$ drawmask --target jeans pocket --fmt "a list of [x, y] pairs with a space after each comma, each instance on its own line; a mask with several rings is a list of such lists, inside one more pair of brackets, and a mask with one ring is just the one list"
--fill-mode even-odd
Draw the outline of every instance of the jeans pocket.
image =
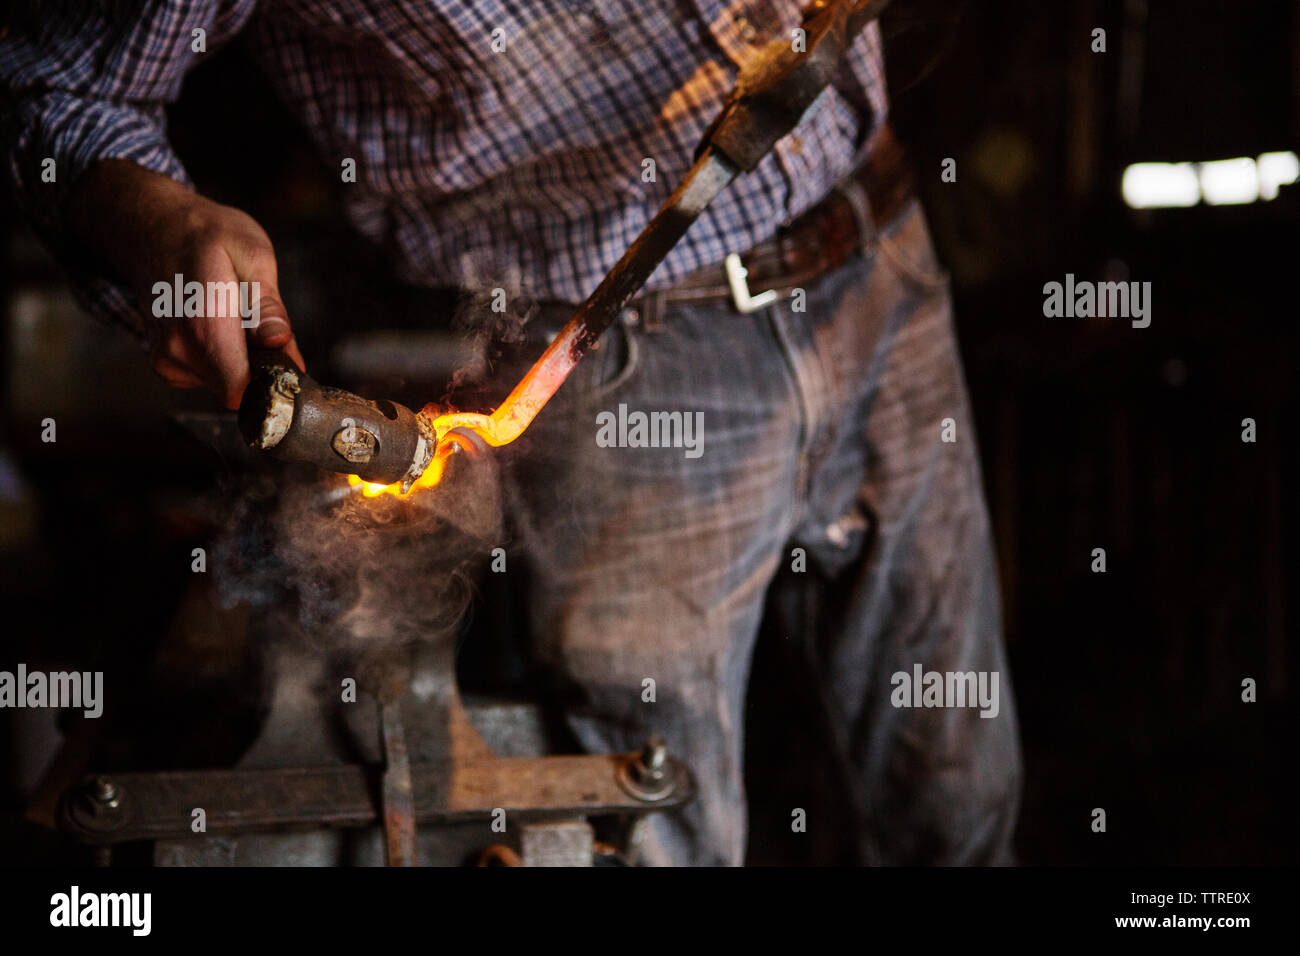
[[912, 199], [901, 214], [881, 232], [877, 242], [882, 257], [900, 277], [921, 291], [933, 291], [947, 288], [951, 277], [939, 262], [921, 204], [918, 199]]
[[641, 348], [637, 335], [620, 316], [599, 339], [599, 347], [585, 356], [571, 374], [575, 380], [574, 398], [590, 403], [600, 401], [624, 388], [640, 366]]

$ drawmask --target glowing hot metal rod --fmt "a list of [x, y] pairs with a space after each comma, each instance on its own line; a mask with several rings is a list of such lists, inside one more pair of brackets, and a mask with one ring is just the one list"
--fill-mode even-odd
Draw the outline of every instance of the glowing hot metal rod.
[[238, 413], [242, 432], [251, 445], [285, 459], [313, 463], [324, 469], [353, 474], [376, 485], [399, 485], [403, 494], [416, 485], [436, 484], [446, 458], [464, 441], [453, 429], [469, 430], [494, 447], [517, 439], [710, 202], [741, 172], [752, 171], [782, 137], [792, 131], [830, 82], [848, 45], [885, 7], [889, 0], [818, 0], [804, 11], [802, 43], [775, 39], [742, 68], [736, 86], [700, 145], [695, 163], [661, 209], [499, 407], [490, 414], [446, 411], [430, 406], [417, 413], [393, 402], [369, 400], [342, 390], [319, 386], [281, 353], [254, 355], [253, 376]]

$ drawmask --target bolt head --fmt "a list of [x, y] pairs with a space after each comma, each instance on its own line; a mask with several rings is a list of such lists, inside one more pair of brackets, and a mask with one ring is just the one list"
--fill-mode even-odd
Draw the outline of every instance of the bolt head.
[[654, 780], [659, 779], [664, 775], [667, 759], [666, 743], [661, 735], [653, 735], [647, 742], [640, 753], [636, 768], [638, 777], [642, 779]]
[[331, 443], [333, 449], [342, 458], [352, 464], [364, 464], [372, 461], [378, 451], [378, 439], [371, 432], [357, 425], [351, 425], [339, 430], [333, 437]]
[[91, 794], [94, 801], [101, 806], [108, 808], [116, 808], [119, 803], [120, 793], [118, 787], [108, 776], [97, 776], [94, 781], [91, 788]]

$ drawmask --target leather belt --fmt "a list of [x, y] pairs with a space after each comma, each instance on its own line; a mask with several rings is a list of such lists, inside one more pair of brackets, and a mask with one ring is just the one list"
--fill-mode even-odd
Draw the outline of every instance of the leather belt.
[[629, 305], [641, 309], [656, 299], [667, 302], [731, 300], [738, 312], [750, 312], [787, 297], [845, 262], [901, 213], [914, 194], [914, 179], [901, 146], [886, 123], [879, 131], [864, 163], [831, 191], [827, 198], [745, 254], [730, 254], [722, 264], [701, 268], [677, 281], [673, 286], [638, 296]]

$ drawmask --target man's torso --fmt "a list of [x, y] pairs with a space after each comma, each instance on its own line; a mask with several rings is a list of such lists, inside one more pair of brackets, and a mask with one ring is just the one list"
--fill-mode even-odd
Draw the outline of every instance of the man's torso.
[[[641, 230], [689, 166], [697, 143], [734, 83], [737, 64], [770, 39], [791, 40], [800, 9], [794, 0], [541, 0], [515, 4], [492, 0], [395, 0], [283, 0], [261, 5], [249, 28], [256, 56], [337, 170], [354, 159], [357, 179], [345, 187], [349, 211], [363, 233], [396, 249], [404, 277], [423, 284], [519, 290], [538, 298], [578, 301], [585, 297]], [[820, 199], [860, 158], [865, 141], [884, 119], [886, 104], [878, 31], [873, 27], [853, 45], [840, 78], [774, 153], [720, 196], [650, 280], [655, 287], [755, 245]]]

